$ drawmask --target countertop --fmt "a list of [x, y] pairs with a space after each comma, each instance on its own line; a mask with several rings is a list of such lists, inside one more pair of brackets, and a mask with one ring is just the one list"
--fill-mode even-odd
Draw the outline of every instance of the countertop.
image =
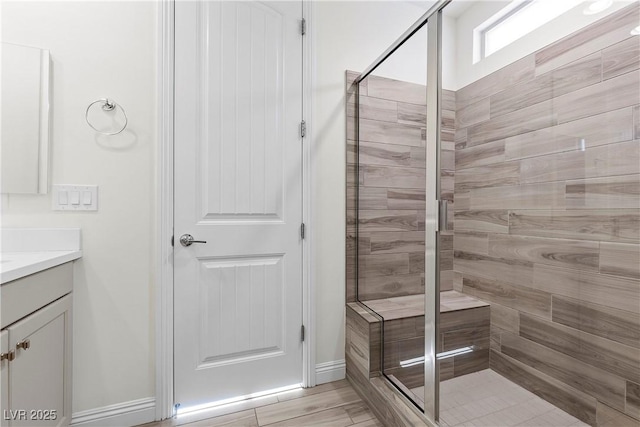
[[55, 266], [78, 259], [82, 256], [81, 250], [67, 250], [65, 251], [18, 252], [6, 252], [0, 253], [0, 284], [4, 284], [11, 281], [24, 277]]

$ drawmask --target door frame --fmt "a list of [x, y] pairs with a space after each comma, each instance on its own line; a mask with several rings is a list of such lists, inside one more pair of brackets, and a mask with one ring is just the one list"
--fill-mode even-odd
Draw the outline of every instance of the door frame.
[[[174, 60], [175, 0], [158, 0], [158, 62], [157, 66], [158, 114], [157, 132], [158, 148], [156, 159], [157, 171], [155, 251], [156, 266], [155, 295], [155, 341], [156, 421], [174, 416], [174, 389], [173, 330], [174, 308], [173, 302], [174, 286], [173, 249], [171, 242], [174, 232], [174, 147]], [[314, 234], [312, 211], [313, 205], [313, 181], [315, 162], [311, 155], [312, 137], [312, 89], [314, 80], [312, 55], [313, 43], [312, 32], [313, 4], [311, 0], [302, 0], [303, 17], [307, 24], [307, 31], [303, 38], [303, 117], [306, 123], [307, 131], [303, 141], [302, 163], [303, 171], [303, 220], [306, 232], [303, 242], [302, 282], [303, 290], [302, 295], [303, 321], [306, 331], [303, 347], [303, 361], [302, 384], [304, 388], [316, 386], [315, 354], [315, 305], [314, 265], [312, 253]]]

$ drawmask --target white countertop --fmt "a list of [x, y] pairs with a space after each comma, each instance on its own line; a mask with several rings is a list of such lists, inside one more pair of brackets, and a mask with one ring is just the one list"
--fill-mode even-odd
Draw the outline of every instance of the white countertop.
[[0, 285], [38, 272], [50, 268], [78, 259], [82, 256], [81, 250], [68, 250], [66, 251], [19, 252], [4, 252], [0, 253]]
[[81, 233], [79, 228], [57, 229], [23, 229], [0, 229], [1, 236], [0, 241], [0, 285], [77, 259], [82, 256], [81, 245]]

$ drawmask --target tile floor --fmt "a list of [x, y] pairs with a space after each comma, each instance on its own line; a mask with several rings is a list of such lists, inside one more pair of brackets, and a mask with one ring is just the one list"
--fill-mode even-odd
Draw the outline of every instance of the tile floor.
[[[588, 426], [588, 425], [505, 378], [492, 370], [488, 369], [441, 382], [440, 388], [441, 416], [441, 427], [467, 426], [482, 427], [509, 427], [513, 426], [534, 427], [559, 427]], [[423, 387], [411, 390], [418, 394], [423, 395]]]
[[145, 424], [144, 427], [172, 427], [176, 426], [195, 427], [203, 427], [232, 426], [236, 427], [291, 426], [300, 427], [313, 426], [336, 427], [352, 426], [363, 427], [383, 427], [365, 402], [361, 400], [355, 391], [345, 379], [311, 388], [295, 390], [221, 406], [205, 411], [187, 414], [160, 422]]

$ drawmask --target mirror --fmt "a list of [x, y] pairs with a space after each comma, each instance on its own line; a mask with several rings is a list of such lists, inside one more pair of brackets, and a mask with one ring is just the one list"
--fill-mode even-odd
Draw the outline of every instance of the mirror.
[[49, 84], [50, 62], [49, 51], [36, 48], [6, 43], [0, 45], [1, 64], [0, 119], [0, 193], [46, 194], [48, 187], [49, 116]]

